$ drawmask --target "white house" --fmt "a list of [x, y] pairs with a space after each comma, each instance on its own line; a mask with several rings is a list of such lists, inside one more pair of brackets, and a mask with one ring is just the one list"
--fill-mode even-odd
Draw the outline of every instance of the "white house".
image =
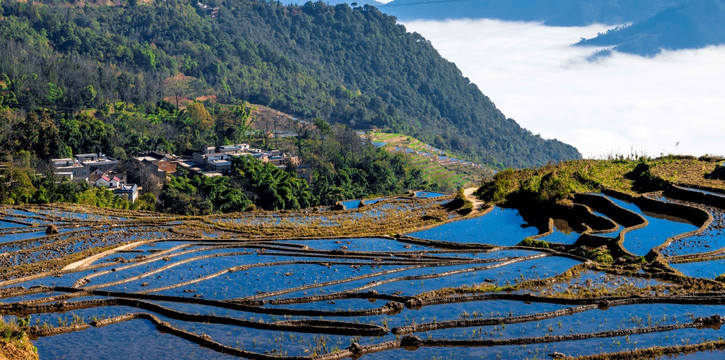
[[103, 175], [97, 180], [96, 181], [94, 185], [97, 187], [102, 186], [102, 187], [111, 188], [116, 188], [120, 186], [121, 184], [121, 180], [117, 177], [116, 176], [110, 177], [107, 175]]
[[117, 188], [112, 190], [114, 194], [120, 197], [124, 197], [132, 203], [136, 201], [138, 197], [138, 189], [136, 184], [124, 185], [123, 184]]

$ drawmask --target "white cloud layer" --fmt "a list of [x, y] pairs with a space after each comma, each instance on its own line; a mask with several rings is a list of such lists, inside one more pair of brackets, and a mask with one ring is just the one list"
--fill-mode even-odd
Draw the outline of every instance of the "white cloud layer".
[[431, 41], [442, 56], [456, 64], [504, 113], [526, 128], [546, 138], [556, 138], [577, 147], [584, 156], [597, 158], [615, 153], [629, 154], [632, 150], [652, 156], [666, 153], [699, 155], [708, 154], [725, 155], [725, 46], [694, 50], [667, 52], [652, 59], [617, 53], [593, 63], [585, 60], [595, 49], [568, 46], [583, 37], [592, 37], [608, 28], [601, 25], [582, 27], [549, 27], [534, 23], [510, 22], [491, 20], [454, 20], [449, 21], [417, 21], [403, 23], [409, 31], [416, 31]]

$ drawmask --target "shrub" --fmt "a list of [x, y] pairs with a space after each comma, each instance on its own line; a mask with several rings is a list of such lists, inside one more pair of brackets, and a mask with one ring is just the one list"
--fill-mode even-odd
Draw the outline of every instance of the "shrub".
[[491, 181], [483, 182], [475, 194], [476, 196], [485, 201], [490, 202], [498, 202], [503, 200], [513, 189], [514, 181], [514, 170], [510, 169], [506, 169], [496, 174]]
[[555, 172], [551, 172], [543, 176], [531, 176], [525, 179], [520, 182], [520, 190], [516, 193], [525, 201], [543, 205], [550, 205], [569, 196], [573, 191], [572, 179], [559, 177]]
[[705, 155], [698, 157], [698, 160], [702, 161], [713, 162], [721, 162], [725, 160], [725, 158], [721, 156]]
[[601, 263], [610, 264], [614, 262], [614, 260], [610, 253], [608, 249], [598, 248], [591, 250], [587, 253], [587, 257]]
[[543, 248], [549, 248], [549, 246], [547, 242], [543, 240], [537, 240], [527, 237], [520, 243], [520, 246], [534, 247]]
[[708, 173], [708, 178], [712, 179], [725, 180], [725, 167], [721, 164], [720, 164], [716, 166], [716, 167], [709, 175]]
[[667, 182], [661, 178], [655, 175], [651, 171], [651, 166], [645, 159], [641, 159], [633, 170], [625, 175], [626, 178], [633, 180], [633, 189], [636, 191], [641, 193], [662, 190], [667, 184]]
[[552, 203], [563, 199], [567, 197], [571, 194], [572, 190], [571, 184], [563, 179], [558, 177], [552, 172], [542, 178], [539, 188], [539, 200], [542, 202], [547, 202]]
[[519, 244], [523, 246], [529, 246], [527, 247], [533, 246], [533, 239], [527, 237]]
[[473, 209], [473, 205], [471, 201], [466, 198], [463, 188], [459, 188], [459, 189], [454, 199], [448, 203], [443, 206], [450, 211], [456, 210], [459, 214], [465, 215], [469, 214]]

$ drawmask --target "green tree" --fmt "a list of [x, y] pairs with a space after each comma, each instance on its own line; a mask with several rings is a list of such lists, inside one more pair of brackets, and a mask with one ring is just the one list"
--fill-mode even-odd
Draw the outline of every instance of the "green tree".
[[97, 93], [93, 85], [86, 85], [88, 86], [84, 87], [80, 94], [82, 103], [84, 106], [88, 107], [93, 105], [93, 103], [97, 96]]
[[49, 82], [47, 85], [47, 91], [46, 100], [51, 104], [58, 104], [63, 97], [63, 89], [59, 86], [55, 84]]

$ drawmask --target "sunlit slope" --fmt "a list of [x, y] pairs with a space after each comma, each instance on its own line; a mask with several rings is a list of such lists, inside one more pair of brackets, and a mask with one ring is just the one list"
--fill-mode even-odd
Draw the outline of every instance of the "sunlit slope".
[[478, 185], [481, 179], [489, 177], [493, 174], [493, 170], [489, 167], [459, 158], [454, 154], [440, 150], [413, 137], [402, 134], [378, 132], [365, 134], [376, 146], [381, 146], [390, 151], [404, 153], [413, 158], [413, 163], [422, 169], [425, 179], [430, 182], [439, 186], [441, 190], [453, 192], [459, 188]]

